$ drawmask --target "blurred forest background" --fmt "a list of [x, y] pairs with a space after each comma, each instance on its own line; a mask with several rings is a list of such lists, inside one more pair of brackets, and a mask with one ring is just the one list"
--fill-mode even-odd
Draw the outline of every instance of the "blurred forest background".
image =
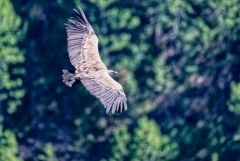
[[[136, 161], [240, 161], [240, 0], [94, 0], [0, 0], [0, 161]], [[78, 5], [82, 7], [99, 38], [99, 48], [101, 56], [108, 67], [119, 72], [117, 79], [124, 87], [129, 101], [129, 110], [121, 114], [113, 115], [107, 115], [100, 102], [96, 99], [81, 85], [76, 85], [70, 89], [62, 83], [61, 72], [62, 68], [73, 69], [68, 59], [65, 28], [64, 24], [73, 13], [73, 9]]]

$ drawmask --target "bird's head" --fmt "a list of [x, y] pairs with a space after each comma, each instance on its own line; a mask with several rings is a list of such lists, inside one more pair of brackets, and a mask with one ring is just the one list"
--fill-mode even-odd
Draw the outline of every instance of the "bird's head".
[[108, 70], [109, 75], [114, 75], [119, 73], [117, 72], [112, 70]]

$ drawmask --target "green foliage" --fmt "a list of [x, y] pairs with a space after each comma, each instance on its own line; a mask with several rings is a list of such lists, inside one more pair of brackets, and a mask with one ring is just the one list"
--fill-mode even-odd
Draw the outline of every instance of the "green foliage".
[[120, 126], [120, 127], [115, 129], [113, 133], [113, 137], [111, 139], [111, 143], [112, 147], [111, 149], [112, 153], [112, 157], [108, 160], [111, 161], [117, 161], [126, 160], [126, 158], [130, 155], [129, 150], [127, 147], [129, 146], [130, 138], [131, 138], [127, 128], [126, 126]]
[[229, 110], [239, 115], [240, 115], [240, 84], [238, 83], [232, 83], [231, 86], [231, 97], [229, 103]]
[[114, 131], [113, 136], [112, 145], [112, 157], [108, 160], [113, 161], [120, 161], [124, 160], [139, 161], [143, 161], [147, 160], [152, 161], [160, 160], [165, 161], [174, 160], [178, 153], [178, 145], [172, 141], [168, 136], [161, 134], [158, 125], [153, 121], [145, 117], [139, 119], [132, 135], [130, 134], [125, 126], [122, 126]]
[[17, 45], [22, 37], [23, 32], [24, 31], [20, 30], [21, 20], [19, 16], [17, 16], [12, 5], [10, 0], [0, 0], [0, 4], [1, 8], [0, 13], [0, 37], [1, 35], [0, 44], [0, 98], [0, 102], [4, 101], [4, 106], [10, 114], [16, 111], [16, 107], [21, 105], [22, 101], [21, 101], [25, 94], [25, 91], [23, 87], [23, 82], [22, 77], [25, 72], [24, 67], [20, 66], [24, 61], [24, 56], [22, 52]]
[[38, 159], [45, 161], [58, 161], [58, 160], [55, 154], [53, 145], [50, 143], [49, 143], [45, 145], [44, 150], [44, 154], [40, 154], [38, 155]]
[[3, 130], [3, 128], [0, 124], [0, 160], [3, 161], [22, 161], [22, 159], [21, 158], [17, 156], [18, 150], [18, 146], [16, 138], [14, 132], [9, 130]]
[[158, 160], [167, 161], [172, 160], [177, 156], [178, 152], [178, 147], [176, 143], [172, 142], [170, 138], [167, 136], [160, 133], [158, 125], [154, 122], [146, 118], [142, 118], [138, 121], [138, 125], [136, 129], [132, 138], [132, 141], [130, 145], [129, 153], [132, 161], [146, 161], [144, 160], [154, 161]]

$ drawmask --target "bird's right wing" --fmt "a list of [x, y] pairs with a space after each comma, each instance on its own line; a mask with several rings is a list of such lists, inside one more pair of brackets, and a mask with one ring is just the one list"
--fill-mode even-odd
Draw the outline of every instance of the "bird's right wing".
[[[89, 23], [84, 13], [80, 7], [77, 8], [79, 9], [74, 9], [76, 16], [70, 18], [68, 23], [66, 25], [67, 34], [68, 38], [67, 37], [68, 47], [68, 52], [70, 59], [71, 64], [77, 69], [80, 63], [81, 63], [81, 59], [84, 55], [84, 46], [86, 43], [87, 37], [92, 36], [90, 35], [95, 35], [95, 33], [92, 27]], [[93, 46], [97, 46], [98, 41], [94, 42], [92, 42], [96, 44]]]
[[121, 85], [112, 78], [108, 73], [104, 72], [105, 73], [101, 73], [101, 76], [91, 77], [88, 78], [86, 77], [82, 79], [81, 80], [86, 89], [90, 91], [90, 93], [99, 99], [106, 109], [107, 114], [111, 109], [113, 114], [115, 111], [122, 112], [123, 110], [127, 110], [127, 99], [125, 94], [123, 90]]

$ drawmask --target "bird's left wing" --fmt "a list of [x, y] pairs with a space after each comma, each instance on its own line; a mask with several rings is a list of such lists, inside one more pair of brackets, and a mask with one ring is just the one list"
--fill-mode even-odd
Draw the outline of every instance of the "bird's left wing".
[[106, 109], [107, 114], [112, 108], [112, 112], [114, 115], [115, 111], [122, 112], [123, 110], [127, 110], [127, 99], [125, 94], [121, 85], [112, 78], [108, 73], [104, 72], [105, 73], [101, 73], [101, 76], [91, 77], [86, 77], [82, 79], [81, 80], [81, 81], [87, 90], [89, 90], [91, 94], [95, 96], [99, 99]]
[[[87, 49], [83, 48], [86, 43], [87, 36], [88, 37], [92, 35], [95, 35], [95, 33], [92, 27], [89, 23], [84, 13], [80, 7], [76, 8], [78, 9], [74, 9], [76, 15], [75, 16], [70, 18], [68, 23], [66, 25], [67, 34], [68, 38], [67, 37], [68, 43], [68, 51], [70, 59], [71, 64], [77, 69], [81, 62], [81, 58], [83, 57], [85, 52], [83, 51]], [[96, 44], [99, 42], [95, 42]]]

